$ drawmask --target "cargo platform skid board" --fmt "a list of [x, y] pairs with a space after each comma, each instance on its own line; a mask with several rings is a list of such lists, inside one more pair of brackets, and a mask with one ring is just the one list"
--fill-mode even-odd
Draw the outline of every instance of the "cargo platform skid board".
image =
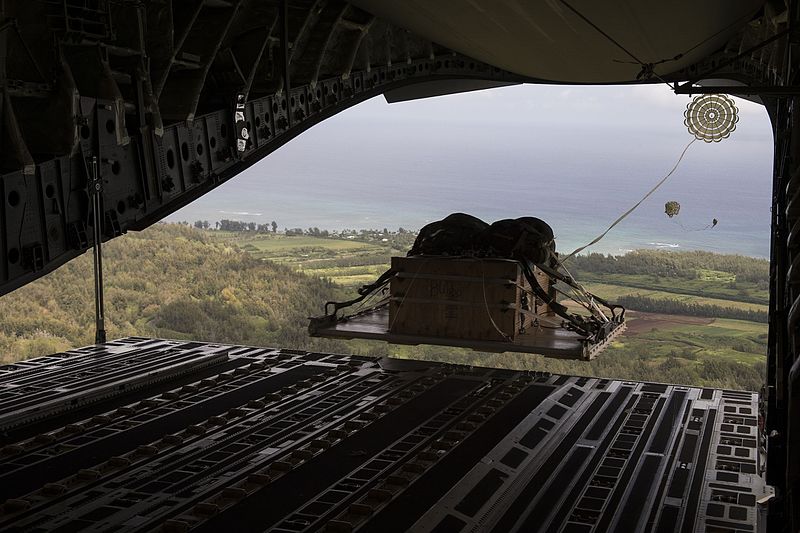
[[[467, 532], [550, 531], [755, 532], [763, 525], [759, 501], [768, 494], [761, 474], [765, 461], [758, 421], [758, 395], [753, 393], [402, 360], [135, 337], [0, 367], [0, 524], [1, 531], [397, 531]], [[149, 377], [142, 366], [160, 364], [171, 358], [175, 364]], [[104, 367], [103, 379], [86, 371]]]
[[427, 335], [412, 335], [390, 332], [389, 308], [386, 306], [342, 320], [316, 324], [310, 331], [313, 336], [331, 338], [381, 340], [390, 343], [412, 345], [427, 344], [459, 347], [488, 352], [512, 352], [537, 354], [552, 358], [587, 360], [591, 360], [605, 348], [627, 328], [624, 322], [615, 325], [604, 341], [599, 343], [591, 343], [578, 333], [562, 328], [533, 328], [518, 336], [514, 341], [465, 339]]

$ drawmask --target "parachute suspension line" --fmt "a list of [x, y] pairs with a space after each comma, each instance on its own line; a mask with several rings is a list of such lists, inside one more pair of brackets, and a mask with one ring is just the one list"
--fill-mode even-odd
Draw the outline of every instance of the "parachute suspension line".
[[698, 139], [694, 137], [683, 150], [674, 166], [661, 180], [634, 205], [614, 221], [606, 230], [593, 240], [587, 244], [576, 249], [568, 255], [559, 260], [559, 266], [563, 266], [563, 263], [585, 249], [597, 243], [608, 233], [628, 216], [663, 185], [667, 180], [675, 171], [683, 159], [690, 146]]
[[711, 223], [704, 225], [706, 226], [693, 227], [689, 227], [677, 220], [673, 220], [673, 222], [686, 232], [696, 232], [709, 230], [714, 228], [718, 223], [718, 219], [714, 218]]
[[370, 289], [369, 294], [363, 301], [359, 303], [358, 307], [354, 310], [353, 315], [359, 314], [365, 311], [369, 311], [383, 304], [387, 298], [383, 298], [376, 303], [367, 307], [380, 293], [384, 291], [385, 287], [390, 283], [388, 279], [382, 283]]
[[560, 280], [571, 290], [571, 294], [559, 289], [557, 285], [554, 285], [554, 289], [566, 297], [574, 301], [583, 307], [601, 321], [608, 321], [608, 319], [597, 304], [594, 295], [587, 290], [574, 278], [565, 265], [558, 263], [558, 257], [551, 250], [549, 253], [550, 257], [555, 259], [556, 271], [559, 269], [563, 270], [567, 277]]
[[484, 260], [480, 259], [481, 266], [483, 298], [487, 315], [491, 323], [495, 329], [501, 336], [505, 341], [513, 342], [513, 339], [499, 328], [492, 316], [489, 307], [486, 295], [485, 286], [485, 275]]
[[351, 313], [347, 315], [343, 315], [343, 317], [348, 319], [357, 316], [374, 311], [376, 309], [390, 302], [390, 297], [385, 296], [376, 302], [369, 305], [384, 289], [384, 286], [378, 289], [375, 289], [371, 295], [367, 299], [360, 303], [358, 307]]
[[593, 295], [580, 284], [563, 264], [558, 266], [560, 266], [571, 280], [573, 282], [570, 286], [576, 294], [581, 296], [584, 300], [584, 307], [592, 313], [596, 317], [603, 321], [607, 321], [608, 319], [596, 303]]

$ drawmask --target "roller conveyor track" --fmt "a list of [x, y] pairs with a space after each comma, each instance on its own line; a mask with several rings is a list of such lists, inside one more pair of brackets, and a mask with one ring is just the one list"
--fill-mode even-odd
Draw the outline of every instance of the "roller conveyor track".
[[[70, 390], [78, 401], [69, 411], [54, 408], [39, 420], [23, 419], [7, 429], [0, 455], [0, 530], [19, 531], [355, 531], [755, 531], [760, 517], [757, 502], [765, 493], [757, 394], [643, 383], [274, 349], [130, 338], [0, 370], [0, 386], [24, 379], [48, 400], [57, 389]], [[121, 394], [90, 405], [80, 397], [96, 393], [81, 384], [90, 361], [118, 370], [120, 380], [136, 379], [148, 361], [163, 365], [170, 359], [186, 369], [155, 384], [144, 380], [134, 399]], [[201, 366], [210, 356], [219, 359], [211, 366]]]
[[202, 351], [162, 345], [131, 350], [79, 353], [65, 359], [63, 365], [52, 366], [47, 364], [3, 374], [4, 382], [0, 383], [0, 429], [7, 429], [51, 414], [73, 409], [79, 405], [118, 395], [146, 384], [160, 381], [227, 360], [226, 348], [208, 348]]
[[[108, 343], [101, 347], [92, 345], [86, 347], [46, 356], [21, 361], [0, 367], [0, 383], [4, 384], [34, 378], [42, 381], [46, 380], [48, 376], [63, 377], [66, 372], [78, 370], [85, 368], [91, 369], [92, 355], [97, 356], [111, 362], [120, 355], [123, 359], [131, 356], [130, 346], [134, 346], [136, 351], [146, 350], [148, 346], [160, 345], [162, 350], [164, 341], [139, 338], [127, 338]], [[177, 342], [173, 345], [182, 345], [187, 343]]]
[[117, 408], [13, 444], [8, 448], [16, 452], [0, 464], [0, 498], [11, 488], [30, 483], [25, 471], [31, 467], [56, 469], [53, 463], [83, 464], [88, 467], [93, 464], [97, 447], [101, 446], [110, 453], [127, 451], [132, 444], [148, 444], [153, 431], [181, 430], [191, 423], [204, 421], [210, 414], [221, 415], [227, 410], [237, 408], [243, 400], [257, 401], [264, 393], [294, 382], [294, 371], [278, 379], [266, 380], [275, 375], [270, 371], [276, 363], [254, 362], [245, 367], [221, 373], [164, 393], [159, 396]]

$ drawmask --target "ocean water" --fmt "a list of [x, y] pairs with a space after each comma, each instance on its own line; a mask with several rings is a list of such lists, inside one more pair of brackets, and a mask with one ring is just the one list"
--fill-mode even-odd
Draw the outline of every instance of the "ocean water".
[[[457, 111], [438, 118], [429, 107], [401, 109], [370, 101], [360, 113], [349, 111], [313, 128], [213, 192], [167, 218], [176, 221], [235, 219], [260, 223], [277, 222], [279, 228], [316, 227], [324, 229], [364, 228], [415, 229], [455, 211], [470, 213], [489, 222], [504, 218], [536, 215], [554, 228], [558, 250], [565, 253], [592, 240], [635, 203], [671, 169], [691, 138], [681, 123], [663, 109], [656, 126], [636, 115], [636, 108], [626, 120], [584, 122], [581, 117], [533, 114], [529, 120], [513, 116], [476, 123]], [[749, 109], [731, 138], [719, 143], [694, 142], [669, 180], [660, 189], [589, 251], [617, 254], [640, 248], [695, 249], [769, 257], [772, 140], [766, 115]], [[669, 219], [663, 211], [666, 201], [678, 201], [682, 207], [678, 216]]]

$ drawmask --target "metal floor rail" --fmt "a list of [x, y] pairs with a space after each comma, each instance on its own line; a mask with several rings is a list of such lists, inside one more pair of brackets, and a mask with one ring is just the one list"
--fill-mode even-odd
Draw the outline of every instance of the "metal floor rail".
[[677, 386], [299, 351], [138, 338], [130, 338], [0, 367], [0, 513], [0, 531], [357, 531], [552, 531], [755, 532], [764, 521], [758, 502], [768, 491], [761, 476], [764, 463], [756, 393]]

